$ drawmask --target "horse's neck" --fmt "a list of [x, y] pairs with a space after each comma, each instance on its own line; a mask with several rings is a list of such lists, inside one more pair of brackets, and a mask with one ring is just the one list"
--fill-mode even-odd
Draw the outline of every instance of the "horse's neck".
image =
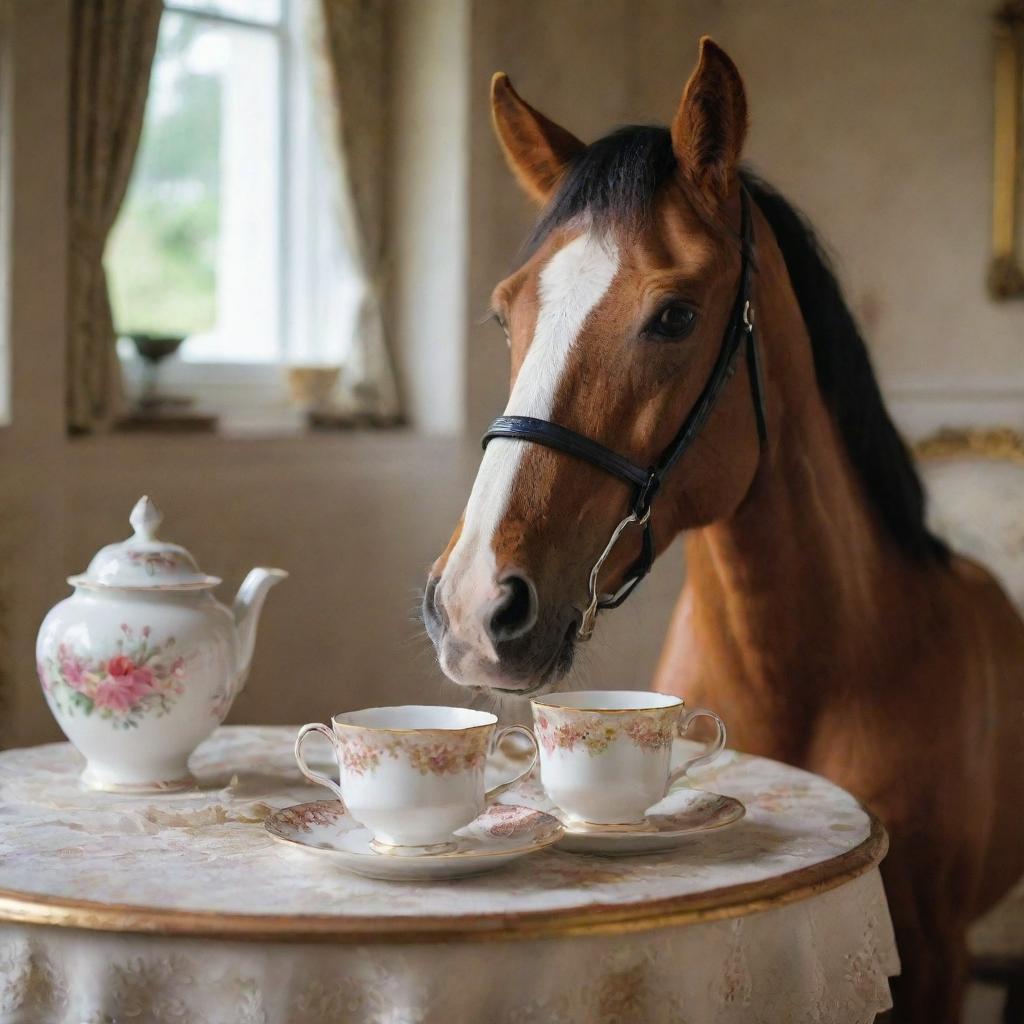
[[[729, 707], [743, 706], [774, 721], [771, 728], [791, 730], [795, 744], [822, 701], [835, 698], [844, 678], [855, 678], [863, 672], [866, 638], [882, 635], [881, 610], [892, 604], [882, 599], [887, 589], [900, 586], [904, 563], [883, 529], [846, 454], [844, 443], [816, 387], [808, 340], [787, 284], [764, 320], [774, 320], [774, 336], [765, 334], [765, 351], [792, 354], [770, 370], [775, 393], [771, 439], [747, 496], [732, 516], [687, 534], [687, 589], [683, 600], [685, 628], [699, 653], [687, 683]], [[780, 750], [790, 746], [785, 736], [779, 736]]]

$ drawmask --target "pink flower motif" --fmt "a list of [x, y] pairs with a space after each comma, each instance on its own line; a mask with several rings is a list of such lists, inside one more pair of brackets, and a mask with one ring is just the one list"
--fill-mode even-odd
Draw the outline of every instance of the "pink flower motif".
[[107, 673], [111, 676], [128, 676], [134, 671], [136, 667], [133, 661], [128, 657], [124, 655], [119, 655], [110, 658], [107, 664]]
[[129, 676], [109, 676], [100, 682], [96, 689], [94, 699], [97, 706], [120, 712], [128, 712], [143, 697], [149, 693], [151, 688]]
[[138, 666], [127, 656], [119, 655], [110, 659], [107, 664], [107, 676], [102, 679], [96, 689], [95, 702], [98, 706], [124, 712], [129, 710], [140, 700], [153, 690], [153, 675], [148, 669]]
[[488, 833], [497, 837], [511, 837], [524, 833], [528, 833], [538, 826], [543, 818], [541, 813], [529, 808], [518, 806], [496, 804], [487, 808], [481, 818], [485, 822]]
[[60, 661], [60, 673], [69, 686], [76, 690], [80, 690], [84, 683], [85, 667], [79, 659], [69, 656]]
[[552, 731], [546, 727], [546, 721], [543, 728], [538, 730], [541, 745], [545, 752], [549, 754], [553, 753], [556, 748], [555, 738]]
[[90, 714], [96, 709], [117, 728], [134, 727], [151, 712], [159, 715], [168, 713], [176, 699], [184, 694], [188, 658], [168, 656], [168, 649], [174, 642], [172, 638], [152, 644], [153, 630], [147, 625], [135, 630], [126, 623], [121, 623], [122, 635], [110, 656], [95, 659], [76, 650], [71, 643], [61, 642], [51, 656], [42, 660], [39, 670], [42, 685], [62, 715]]

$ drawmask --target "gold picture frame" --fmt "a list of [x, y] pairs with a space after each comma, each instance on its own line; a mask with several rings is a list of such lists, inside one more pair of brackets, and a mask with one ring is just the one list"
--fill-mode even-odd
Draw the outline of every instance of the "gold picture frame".
[[1021, 194], [1021, 138], [1022, 90], [1024, 86], [1024, 0], [1006, 0], [995, 13], [994, 120], [992, 231], [992, 257], [988, 275], [989, 293], [997, 300], [1024, 297], [1024, 269], [1018, 249]]

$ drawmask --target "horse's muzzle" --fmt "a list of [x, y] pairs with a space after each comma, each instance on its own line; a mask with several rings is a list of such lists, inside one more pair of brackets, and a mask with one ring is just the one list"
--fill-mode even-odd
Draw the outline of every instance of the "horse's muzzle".
[[497, 596], [483, 607], [469, 610], [470, 623], [465, 615], [452, 615], [446, 606], [438, 577], [428, 579], [423, 598], [423, 620], [446, 675], [458, 684], [514, 693], [535, 692], [565, 676], [571, 666], [580, 619], [580, 612], [574, 608], [562, 611], [543, 608], [531, 579], [522, 573], [512, 572], [504, 575], [497, 588]]

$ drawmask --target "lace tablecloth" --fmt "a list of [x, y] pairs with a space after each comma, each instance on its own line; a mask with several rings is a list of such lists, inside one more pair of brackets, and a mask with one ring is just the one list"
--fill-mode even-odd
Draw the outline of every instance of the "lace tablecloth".
[[[324, 795], [300, 779], [290, 753], [294, 729], [221, 728], [192, 760], [199, 791], [135, 798], [84, 792], [78, 786], [79, 757], [66, 743], [0, 753], [0, 1022], [43, 1024], [449, 1024], [601, 1024], [729, 1024], [733, 1022], [868, 1022], [889, 1005], [888, 977], [899, 968], [878, 862], [885, 836], [851, 796], [822, 779], [771, 761], [732, 753], [695, 776], [695, 785], [741, 798], [749, 812], [737, 826], [692, 840], [675, 852], [613, 859], [548, 850], [494, 873], [449, 883], [385, 883], [348, 875], [319, 858], [276, 845], [260, 825], [268, 810]], [[508, 799], [543, 806], [543, 795], [532, 784]]]

